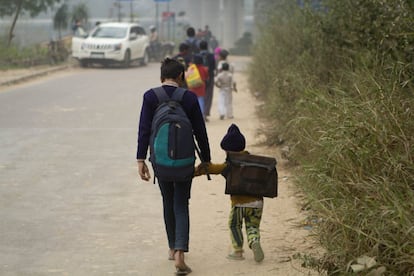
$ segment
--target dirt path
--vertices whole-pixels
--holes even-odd
[[[251,250],[245,245],[246,261],[231,261],[225,258],[231,249],[227,223],[230,206],[230,201],[228,196],[224,194],[224,177],[217,175],[212,177],[212,181],[207,181],[206,177],[196,178],[193,183],[192,198],[190,202],[191,222],[191,251],[186,258],[194,271],[193,275],[317,275],[317,273],[302,268],[300,262],[292,259],[292,255],[299,252],[305,253],[312,248],[308,231],[303,227],[298,227],[305,218],[300,211],[299,201],[294,192],[290,177],[290,173],[285,167],[276,149],[257,146],[258,140],[256,132],[261,123],[255,114],[255,107],[257,102],[248,91],[246,75],[241,72],[236,72],[236,80],[240,91],[233,97],[235,120],[219,120],[217,110],[217,94],[214,99],[211,120],[207,125],[211,148],[213,162],[223,162],[225,156],[219,145],[222,138],[231,123],[236,123],[246,137],[247,142],[246,149],[255,154],[274,156],[278,159],[279,187],[279,197],[274,199],[265,198],[265,204],[261,227],[262,246],[265,253],[265,260],[260,264],[255,263]],[[245,65],[249,60],[245,58],[238,57],[229,60],[238,68]]]

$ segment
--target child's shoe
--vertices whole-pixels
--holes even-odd
[[[243,252],[241,251],[234,251],[230,253],[229,253],[227,257],[228,259],[233,260],[244,260],[245,258],[243,256]]]
[[[259,241],[256,241],[252,243],[251,248],[253,252],[255,261],[258,262],[259,262],[263,261],[264,257],[264,253],[262,249]]]

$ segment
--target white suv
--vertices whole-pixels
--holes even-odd
[[[77,32],[72,39],[72,56],[79,60],[81,66],[85,67],[92,63],[99,63],[105,65],[113,63],[120,63],[125,67],[129,67],[131,62],[137,60],[143,65],[147,65],[149,57],[148,54],[149,38],[146,34],[144,28],[134,23],[102,23],[94,29],[93,29],[89,35],[82,35],[82,32]]]

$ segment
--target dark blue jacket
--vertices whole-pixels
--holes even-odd
[[[208,66],[209,72],[209,78],[213,83],[214,81],[215,71],[216,67],[216,63],[214,54],[206,50],[201,50],[200,53],[201,55],[205,55],[207,59]]]
[[[208,138],[204,118],[200,109],[197,97],[195,94],[187,90],[184,94],[182,102],[182,106],[192,124],[194,135],[201,153],[204,162],[208,162],[211,161],[210,150]],[[151,131],[151,126],[155,111],[158,105],[158,99],[154,91],[151,89],[144,93],[139,123],[138,136],[137,159],[146,159],[149,143]],[[163,87],[170,97],[177,87],[165,85]]]

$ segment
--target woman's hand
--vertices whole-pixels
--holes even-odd
[[[149,181],[151,177],[149,170],[144,160],[138,160],[138,172],[142,180],[147,181]]]
[[[197,167],[196,165],[194,175],[195,177],[198,176],[207,174],[210,163],[208,162],[204,162],[200,163]]]

